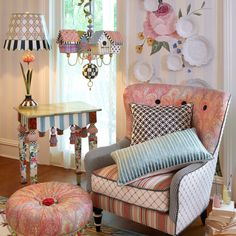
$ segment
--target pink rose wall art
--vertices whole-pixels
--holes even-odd
[[[159,6],[157,10],[152,12],[148,11],[147,13],[146,20],[144,23],[144,34],[149,37],[154,39],[158,39],[158,35],[159,36],[169,35],[170,36],[174,34],[176,30],[175,26],[177,21],[177,16],[171,5],[170,5],[166,3],[161,3],[163,4],[159,4]]]
[[[150,49],[150,56],[158,52],[163,48],[168,52],[167,66],[169,70],[175,71],[183,69],[187,63],[190,66],[200,66],[208,63],[213,58],[213,50],[209,41],[203,36],[198,35],[198,31],[195,18],[201,16],[204,10],[209,8],[205,8],[205,1],[202,2],[198,9],[192,9],[191,4],[187,4],[185,12],[180,9],[176,12],[174,8],[168,3],[162,0],[143,0],[146,13],[145,19],[143,23],[143,32],[138,32],[138,39],[140,42],[136,47],[136,52],[140,54],[143,52],[143,48],[146,44]]]

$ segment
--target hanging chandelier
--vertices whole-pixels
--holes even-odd
[[[108,65],[111,63],[113,55],[119,53],[122,45],[123,45],[123,40],[120,32],[116,31],[104,31],[106,30],[93,31],[93,23],[92,4],[92,0],[79,0],[78,6],[83,7],[83,11],[88,23],[87,27],[87,31],[76,30],[70,29],[64,29],[60,30],[57,38],[57,42],[59,46],[60,53],[65,53],[67,56],[69,65],[73,66],[77,64],[82,64],[86,61],[89,62],[84,65],[82,70],[82,74],[88,81],[88,86],[90,90],[93,85],[93,80],[98,74],[98,67],[102,67],[104,65]],[[72,52],[77,54],[76,60],[71,63],[70,56]]]

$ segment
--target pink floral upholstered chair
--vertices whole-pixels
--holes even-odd
[[[87,153],[85,160],[85,165],[87,173],[87,189],[91,192],[95,216],[95,224],[98,232],[100,229],[102,209],[113,213],[164,232],[171,235],[177,235],[185,229],[197,217],[201,215],[203,224],[206,216],[206,209],[209,203],[211,189],[217,161],[218,153],[228,109],[230,100],[230,95],[220,91],[203,88],[161,84],[136,84],[126,88],[124,94],[124,104],[126,112],[126,124],[127,130],[126,137],[119,142],[110,146],[98,148]],[[192,104],[192,118],[191,125],[196,131],[197,136],[201,141],[206,151],[211,154],[211,159],[204,162],[196,162],[185,166],[177,170],[161,174],[147,176],[144,178],[122,186],[117,184],[118,172],[118,168],[112,157],[112,153],[130,148],[133,120],[133,114],[131,111],[131,104],[137,104],[146,105],[151,108],[167,106],[181,107],[184,105]],[[141,145],[137,144],[136,147]]]

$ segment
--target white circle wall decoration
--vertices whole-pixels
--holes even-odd
[[[153,67],[149,62],[143,61],[139,61],[135,63],[133,70],[134,75],[136,79],[142,82],[145,82],[151,79],[153,75]]]
[[[174,71],[178,71],[182,69],[183,67],[183,63],[181,55],[175,54],[169,54],[167,58],[167,65],[168,69]]]
[[[184,58],[190,65],[195,66],[199,66],[207,64],[213,57],[213,49],[209,41],[203,36],[192,36],[194,37],[187,38],[183,45],[182,54],[183,52]]]
[[[176,24],[176,30],[179,36],[186,38],[196,35],[197,31],[197,28],[195,23],[193,17],[189,16],[186,16],[179,18]]]

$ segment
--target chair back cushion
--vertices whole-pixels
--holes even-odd
[[[203,144],[208,151],[213,154],[218,146],[220,140],[221,132],[230,98],[230,95],[224,92],[216,90],[205,88],[186,86],[162,84],[134,84],[126,88],[124,92],[124,102],[126,114],[126,136],[131,139],[132,125],[133,120],[130,105],[133,103],[151,106],[155,106],[160,105],[167,106],[171,105],[178,106],[188,103],[194,103],[192,126],[195,127],[198,135]]]
[[[191,128],[192,114],[193,105],[189,104],[178,106],[158,106],[150,107],[146,105],[135,104],[131,104],[131,109],[133,121],[132,127],[131,144],[132,145],[144,142],[145,141],[171,133],[189,128]]]

